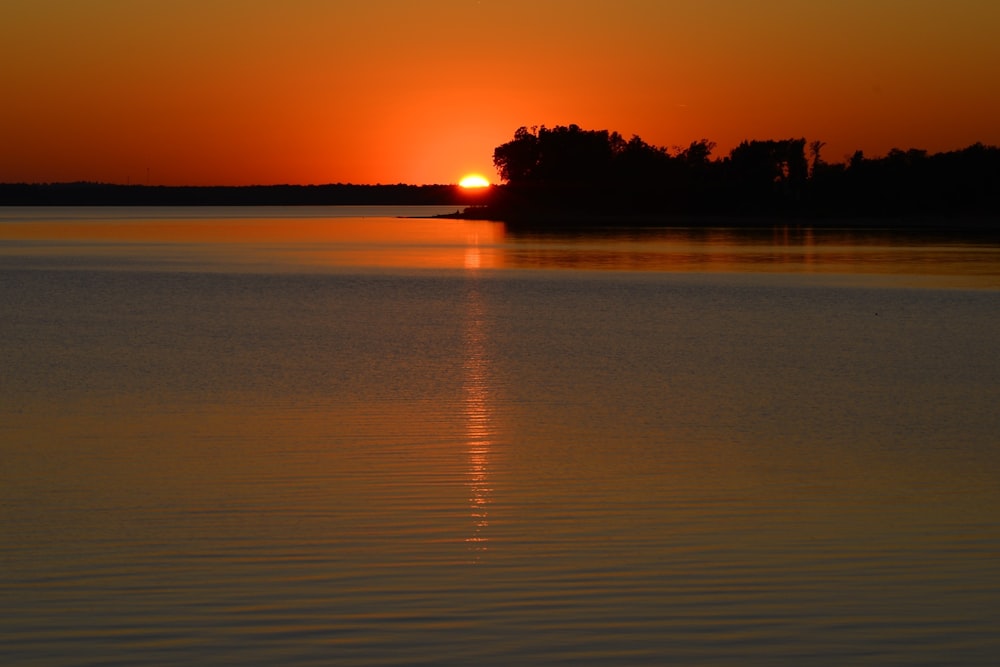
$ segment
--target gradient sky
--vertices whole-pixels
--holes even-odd
[[[703,138],[717,142],[716,155],[723,155],[742,140],[796,137],[827,141],[823,157],[837,163],[858,148],[875,157],[894,147],[943,151],[975,143],[1000,144],[1000,7],[998,0],[705,0],[123,0],[4,0],[0,8],[0,182],[104,181],[159,184],[354,183],[450,183],[475,170],[495,181],[491,152],[520,126],[576,123],[587,129],[610,129],[670,148]]]

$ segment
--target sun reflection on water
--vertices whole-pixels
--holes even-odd
[[[489,518],[489,507],[493,490],[489,473],[490,451],[494,441],[495,431],[492,409],[493,397],[491,392],[489,360],[487,350],[483,300],[478,286],[473,279],[467,298],[463,364],[465,432],[469,459],[467,477],[469,492],[469,508],[473,526],[471,534],[466,540],[472,550],[478,555],[487,550]]]

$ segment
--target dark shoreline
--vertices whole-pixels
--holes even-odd
[[[0,207],[160,206],[165,207],[198,206],[214,207],[239,206],[454,206],[456,211],[431,217],[442,219],[502,221],[509,231],[531,233],[566,233],[648,228],[758,230],[779,228],[836,229],[863,231],[900,231],[1000,238],[1000,214],[962,211],[943,213],[938,210],[860,213],[842,211],[814,213],[804,210],[759,210],[742,214],[718,208],[695,213],[620,209],[604,206],[594,210],[554,206],[508,205],[506,186],[496,186],[480,191],[463,189],[454,185],[362,185],[164,186],[124,185],[93,183],[0,184]]]
[[[126,185],[83,182],[79,183],[16,184],[0,183],[0,206],[292,206],[435,205],[465,207],[481,202],[482,198],[455,185],[364,185],[342,184],[310,185],[198,186],[164,186]]]

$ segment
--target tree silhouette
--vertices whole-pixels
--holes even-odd
[[[805,155],[806,139],[796,139],[757,141],[744,141],[729,153],[729,171],[735,187],[735,193],[742,204],[752,208],[755,212],[780,206],[786,209],[789,202],[801,200],[804,185],[808,177],[808,165]]]
[[[525,127],[518,128],[513,140],[494,149],[493,160],[501,179],[512,184],[527,184],[557,186],[580,185],[586,183],[606,183],[611,174],[611,168],[616,146],[620,145],[620,136],[614,136],[606,130],[596,131],[587,131],[574,124],[569,126],[557,126],[550,129],[543,126],[537,129],[537,134]]]
[[[692,142],[687,148],[679,150],[677,157],[687,165],[692,167],[703,166],[709,164],[709,158],[716,145],[715,143],[706,139]]]
[[[811,159],[810,174],[815,173],[817,167],[822,163],[821,154],[821,150],[826,144],[826,142],[816,140],[809,143],[809,151]]]
[[[525,183],[531,181],[540,159],[538,137],[526,127],[522,126],[515,131],[513,140],[497,147],[494,151],[493,161],[501,180],[512,184]]]

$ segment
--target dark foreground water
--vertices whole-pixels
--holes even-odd
[[[755,235],[684,231],[515,238],[491,223],[408,221],[365,216],[379,211],[47,211],[7,211],[0,227],[0,665],[468,665],[567,664],[994,665],[1000,654],[1000,247],[892,235],[777,230]]]

